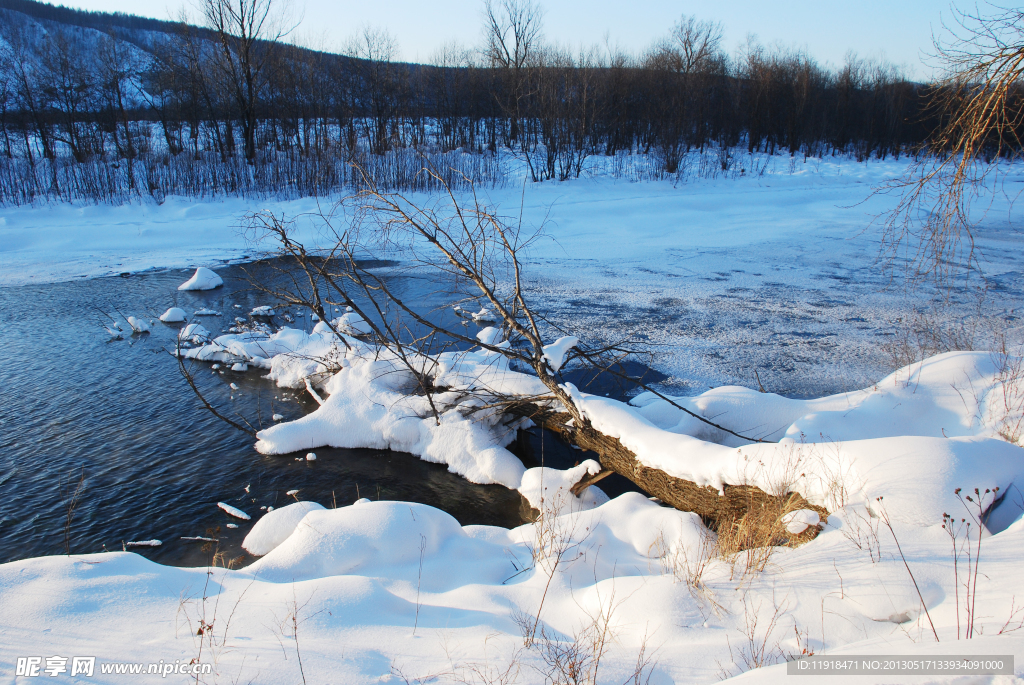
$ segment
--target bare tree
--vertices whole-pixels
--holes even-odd
[[[280,11],[275,11],[274,0],[202,0],[201,10],[208,27],[216,32],[219,45],[219,59],[215,62],[225,77],[239,112],[246,160],[254,160],[256,155],[256,132],[260,101],[264,94],[269,69],[277,42],[294,28]]]
[[[531,94],[530,80],[542,35],[543,10],[530,0],[485,0],[485,44],[483,50],[485,61],[491,68],[498,71],[500,88],[494,95],[509,123],[507,142],[510,147],[518,142],[523,151],[529,153],[529,143],[522,134],[523,118],[526,114],[526,101]],[[534,181],[538,180],[531,163],[530,168]]]
[[[902,193],[898,206],[886,218],[884,244],[890,258],[906,256],[918,276],[931,275],[941,282],[977,268],[971,207],[999,177],[999,162],[1021,155],[1021,127],[1024,122],[1024,94],[1022,80],[1024,73],[1024,10],[994,7],[994,13],[957,12],[954,27],[947,27],[946,39],[935,39],[935,51],[943,75],[932,90],[929,105],[930,113],[939,123],[922,149],[920,160],[907,176],[884,189]]]
[[[342,201],[332,214],[320,217],[327,221],[329,241],[311,250],[294,238],[290,222],[266,211],[250,216],[251,236],[266,247],[274,245],[281,262],[268,262],[276,277],[252,271],[251,285],[279,300],[313,311],[339,340],[319,363],[327,375],[342,371],[347,349],[398,376],[388,385],[402,388],[410,403],[401,412],[415,411],[441,425],[443,415],[487,417],[510,432],[526,418],[581,448],[595,452],[603,471],[585,478],[572,489],[574,495],[611,473],[618,473],[668,504],[702,515],[717,526],[732,524],[752,509],[762,510],[770,501],[781,509],[811,508],[828,515],[795,492],[765,492],[747,484],[725,485],[725,494],[647,466],[620,441],[595,429],[574,399],[565,371],[576,366],[587,374],[609,374],[650,391],[697,420],[747,441],[754,441],[689,410],[622,370],[622,362],[641,353],[628,342],[597,343],[563,338],[551,340],[560,331],[532,306],[522,275],[521,255],[536,239],[540,232],[525,229],[516,217],[503,217],[474,193],[457,195],[439,171],[425,163],[420,173],[431,175],[444,192],[428,202],[414,202],[404,195],[379,189],[368,175],[364,177],[364,189]],[[427,271],[443,302],[426,312],[419,297],[409,298],[402,287],[376,271],[373,256],[395,248],[402,250],[404,267]],[[475,337],[450,314],[470,302],[477,308],[482,301],[485,309],[473,318],[500,326]],[[346,306],[366,324],[363,341],[345,334],[345,319],[330,320],[331,310]],[[482,349],[496,362],[446,377],[447,369],[464,367],[459,350]]]

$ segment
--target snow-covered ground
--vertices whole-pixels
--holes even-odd
[[[638,397],[632,407],[602,398],[576,398],[599,427],[622,438],[645,461],[711,483],[722,469],[749,468],[750,482],[790,475],[800,490],[832,512],[816,539],[798,548],[777,548],[759,571],[745,572],[746,556],[721,555],[698,517],[659,505],[636,493],[573,504],[559,487],[575,481],[538,468],[517,475],[521,489],[533,500],[544,491],[550,515],[516,529],[458,525],[448,514],[421,504],[361,501],[334,509],[298,502],[263,515],[244,545],[266,555],[242,570],[169,568],[123,552],[29,559],[0,566],[0,672],[13,674],[18,657],[96,656],[96,676],[82,682],[119,682],[120,676],[99,671],[113,663],[211,664],[213,671],[200,682],[312,683],[493,682],[543,683],[554,668],[570,669],[571,655],[600,682],[632,682],[639,663],[642,683],[707,682],[752,670],[744,679],[772,682],[786,677],[784,660],[808,654],[902,656],[921,659],[987,655],[1016,656],[1016,674],[989,678],[863,676],[854,682],[1020,682],[1024,643],[1020,556],[1024,538],[1021,449],[998,438],[1021,419],[1005,411],[1007,372],[984,353],[950,353],[901,371],[862,392],[805,402],[727,387],[690,400],[695,409],[741,421],[754,416],[791,436],[828,431],[832,438],[792,440],[740,450],[686,436],[695,427],[666,403]],[[413,439],[430,449],[429,422],[410,417],[369,423],[353,435],[325,432],[343,403],[396,382],[393,376],[359,373],[380,363],[352,356],[322,408],[305,419],[264,430],[262,442],[305,434],[314,446],[333,435],[348,442]],[[987,522],[994,534],[971,538],[971,562],[959,528],[959,568],[951,561],[954,541],[943,527],[943,512],[970,519],[973,503],[955,495],[956,486],[988,506],[995,488],[1007,495]],[[497,445],[457,439],[439,426],[430,457],[476,458],[479,465],[494,464]],[[475,431],[500,441],[500,432],[486,424]],[[968,641],[969,605],[975,624]]]
[[[847,158],[802,161],[779,155],[764,175],[684,183],[615,181],[605,176],[481,192],[507,216],[522,212],[524,226],[545,226],[545,236],[528,252],[526,276],[535,305],[577,335],[639,338],[657,350],[657,368],[686,395],[728,382],[756,386],[789,395],[807,396],[862,387],[893,369],[879,347],[901,319],[933,299],[927,292],[908,297],[877,264],[880,217],[895,201],[871,191],[906,170],[906,160],[856,162]],[[242,227],[245,213],[264,209],[296,219],[296,238],[314,246],[323,240],[318,210],[330,211],[330,202],[307,199],[286,202],[231,199],[204,202],[171,197],[161,205],[19,207],[0,210],[0,286],[241,260],[257,252]],[[947,317],[966,317],[979,313],[1007,317],[1024,304],[1020,256],[1024,236],[1009,223],[1020,178],[1011,175],[990,202],[982,201],[977,242],[988,281],[988,294],[979,299],[974,292],[955,291]],[[723,345],[743,353],[724,359],[717,352]]]
[[[643,463],[713,487],[740,482],[796,490],[831,513],[813,542],[760,556],[721,549],[696,515],[672,510],[633,492],[608,501],[594,485],[577,501],[565,489],[594,466],[586,461],[571,472],[526,468],[506,449],[513,432],[489,414],[424,419],[423,399],[402,394],[402,370],[352,337],[343,348],[325,326],[310,333],[286,328],[270,337],[235,333],[192,348],[187,354],[208,362],[260,365],[278,385],[301,388],[312,374],[324,404],[310,415],[261,430],[256,447],[265,454],[304,452],[322,445],[385,447],[413,452],[474,480],[517,488],[544,516],[516,529],[462,526],[439,509],[404,502],[299,503],[261,514],[245,546],[263,557],[243,570],[165,568],[128,552],[36,558],[0,565],[0,677],[14,683],[19,658],[96,656],[96,675],[81,682],[124,682],[125,676],[100,672],[113,662],[213,665],[200,682],[401,682],[542,683],[578,664],[592,682],[709,682],[731,676],[768,682],[787,678],[784,660],[813,653],[930,656],[1015,655],[1015,674],[966,680],[958,676],[863,676],[861,682],[1020,682],[1024,669],[1024,577],[1019,560],[1024,538],[1024,454],[1020,449],[1023,369],[1018,359],[984,352],[951,353],[851,384],[879,366],[865,338],[911,306],[897,293],[878,293],[877,234],[870,222],[891,200],[868,197],[872,185],[900,171],[902,163],[810,162],[795,172],[687,185],[613,183],[604,178],[528,187],[523,200],[525,221],[549,220],[548,237],[530,252],[527,274],[539,298],[585,339],[638,328],[669,353],[661,371],[697,379],[677,402],[728,427],[780,441],[753,445],[711,431],[656,396],[640,395],[627,404],[571,390],[575,405],[602,431],[619,438]],[[0,231],[0,279],[9,284],[240,259],[252,249],[238,228],[240,214],[263,206],[234,201],[201,204],[170,200],[161,206],[67,207],[3,210]],[[768,358],[798,358],[801,348],[787,342],[805,330],[830,338],[831,374],[849,364],[841,393],[804,401],[729,385],[735,379],[681,346],[717,335],[716,345],[777,346]],[[1011,308],[1019,296],[1018,233],[1005,227],[1010,202],[998,196],[978,235],[1001,308]],[[434,371],[437,383],[456,391],[472,386],[528,389],[532,381],[486,351],[451,352]],[[981,539],[965,523],[998,500]],[[492,193],[508,213],[519,208],[519,192]],[[804,509],[787,519],[793,533],[817,517]],[[315,208],[305,201],[266,205],[291,214]],[[299,234],[315,243],[319,229],[306,221]],[[828,387],[812,376],[806,387]]]

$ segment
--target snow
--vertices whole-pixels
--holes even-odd
[[[305,457],[306,462],[307,461],[314,461],[318,458],[317,457],[315,453],[307,453]]]
[[[257,449],[264,454],[282,454],[320,446],[389,449],[413,453],[426,460],[449,465],[449,470],[477,483],[498,483],[517,489],[525,470],[521,461],[504,447],[514,439],[518,422],[504,426],[498,413],[485,409],[470,416],[448,411],[435,421],[426,398],[401,392],[415,380],[395,356],[377,350],[356,338],[344,338],[345,348],[335,336],[327,332],[308,335],[284,328],[269,339],[268,345],[294,345],[294,352],[284,352],[270,359],[271,377],[284,387],[301,387],[300,382],[327,370],[317,359],[338,358],[337,369],[321,386],[330,395],[315,412],[294,421],[277,424],[258,433]],[[543,387],[537,380],[508,370],[506,361],[490,352],[442,353],[436,383],[452,390],[435,395],[434,401],[440,405],[459,400],[459,389],[473,387],[522,390],[531,394],[543,394]],[[318,348],[323,354],[310,353]]]
[[[243,511],[231,505],[218,501],[217,506],[231,516],[245,520],[250,520],[251,517]]]
[[[208,340],[211,334],[205,327],[197,323],[189,324],[179,332],[178,336],[179,340],[193,342],[198,344]]]
[[[231,371],[238,372],[244,372],[248,371],[248,365],[243,362],[235,362],[231,367]]]
[[[813,510],[805,509],[801,509],[784,515],[781,520],[790,534],[797,535],[801,533],[811,526],[815,526],[819,524],[820,520],[818,513]]]
[[[133,541],[129,541],[124,544],[129,547],[137,546],[140,547],[155,547],[160,546],[163,544],[161,540],[157,539],[150,539],[152,540]]]
[[[101,661],[211,660],[224,682],[478,682],[519,658],[519,683],[543,682],[539,649],[525,647],[516,616],[531,618],[564,647],[598,615],[613,616],[600,682],[628,682],[645,635],[653,657],[651,685],[713,681],[743,671],[751,620],[769,652],[768,663],[739,679],[783,681],[786,653],[945,655],[954,652],[1024,655],[1024,632],[997,633],[1013,616],[1024,534],[1024,508],[1009,495],[1024,482],[1024,458],[1004,430],[1021,418],[1004,400],[1015,391],[1006,360],[986,352],[949,352],[816,399],[795,399],[725,383],[680,359],[676,320],[737,309],[726,288],[749,289],[750,323],[717,334],[716,344],[763,345],[740,337],[752,327],[782,335],[775,318],[805,317],[826,332],[836,319],[824,306],[777,309],[779,288],[835,294],[819,282],[837,275],[863,309],[897,300],[861,282],[876,251],[870,220],[888,205],[869,186],[905,167],[895,162],[862,164],[829,160],[800,165],[797,173],[686,185],[613,183],[604,178],[492,191],[488,201],[525,208],[524,224],[550,214],[550,243],[540,242],[528,254],[526,277],[540,304],[565,303],[555,314],[580,323],[543,350],[556,372],[580,337],[607,330],[617,311],[643,318],[650,341],[667,349],[669,371],[721,386],[668,400],[647,392],[626,403],[564,387],[597,429],[620,439],[641,463],[716,489],[745,482],[776,492],[796,491],[831,513],[824,521],[807,508],[789,513],[782,522],[792,534],[820,525],[818,538],[797,548],[778,548],[763,572],[746,576],[741,558],[703,557],[713,536],[696,515],[675,511],[634,492],[609,500],[596,484],[575,497],[568,489],[601,467],[590,459],[568,470],[526,468],[507,448],[519,426],[463,398],[466,389],[548,394],[534,377],[513,371],[497,353],[482,349],[445,353],[432,371],[440,405],[458,407],[436,420],[424,398],[405,393],[414,380],[399,360],[364,341],[369,325],[351,311],[312,330],[241,330],[215,338],[194,323],[179,334],[197,346],[181,353],[198,361],[263,369],[278,386],[309,390],[321,404],[314,412],[261,430],[255,447],[264,454],[301,455],[321,446],[395,449],[438,463],[476,483],[496,483],[518,490],[540,518],[515,530],[462,525],[442,511],[421,504],[364,500],[332,510],[312,501],[271,507],[247,530],[243,546],[260,559],[241,569],[165,567],[124,552],[25,559],[0,565],[0,671],[12,673],[17,654],[96,654]],[[171,197],[161,206],[11,208],[0,223],[0,283],[26,283],[157,267],[180,267],[252,254],[232,225],[255,201],[192,202]],[[962,648],[963,575],[954,577],[943,513],[965,514],[955,488],[983,492],[983,507],[995,503],[982,544],[976,613],[985,633]],[[1020,236],[991,231],[991,223],[978,232],[990,274],[1013,281]],[[499,328],[487,326],[476,335],[482,346],[506,346]],[[259,207],[294,216],[314,203],[260,203]],[[837,336],[834,367],[808,372],[812,382],[846,362],[844,342]],[[304,216],[296,226],[296,238],[315,241],[316,224]],[[495,317],[484,307],[454,313],[485,325]],[[216,643],[195,634],[199,619],[217,624]],[[679,406],[744,436],[769,440],[760,444],[701,422]],[[220,276],[201,267],[188,283],[208,285]],[[175,306],[159,318],[169,323],[185,322],[185,311]],[[687,358],[701,358],[701,334],[693,334]],[[921,597],[943,641],[934,644]],[[226,514],[249,522],[242,510],[218,501]],[[298,614],[299,635],[287,633],[289,612]],[[299,679],[295,654],[301,640],[304,675]],[[892,537],[897,536],[915,580],[911,579]],[[992,216],[1009,207],[997,197]]]
[[[273,316],[275,313],[274,309],[270,306],[265,305],[263,306],[258,306],[252,309],[250,313],[251,316],[262,316],[266,317]]]
[[[242,544],[243,548],[250,553],[257,556],[266,555],[292,535],[297,527],[309,511],[325,509],[317,503],[300,501],[278,509],[263,515],[252,528],[245,538]]]
[[[301,501],[262,516],[247,536],[266,538],[268,550],[259,560],[242,569],[167,567],[125,552],[36,558],[0,565],[0,625],[5,626],[5,647],[0,662],[12,669],[14,656],[36,654],[43,639],[47,654],[91,654],[100,661],[209,660],[225,680],[288,682],[299,680],[293,633],[277,629],[292,611],[298,612],[298,638],[307,682],[393,683],[396,670],[410,679],[451,672],[468,677],[474,667],[504,669],[518,653],[521,683],[542,684],[540,649],[526,649],[514,616],[540,617],[540,625],[564,647],[602,610],[610,613],[612,637],[601,660],[602,682],[628,682],[644,637],[653,656],[650,683],[715,682],[721,669],[737,675],[750,616],[758,616],[756,639],[765,639],[769,668],[754,669],[739,680],[782,683],[786,666],[773,649],[799,653],[801,643],[820,653],[893,655],[1024,654],[1021,633],[996,634],[1007,616],[1010,593],[1019,580],[1018,558],[1024,532],[1021,525],[985,539],[977,602],[985,635],[957,643],[953,583],[941,530],[898,531],[943,642],[936,645],[920,615],[920,603],[898,556],[873,564],[838,530],[827,529],[815,541],[795,549],[779,549],[764,577],[731,580],[729,563],[714,559],[703,574],[703,591],[690,591],[675,572],[684,553],[696,558],[702,536],[699,517],[656,505],[632,492],[588,510],[559,517],[554,522],[570,547],[552,573],[549,562],[532,563],[543,529],[535,523],[511,530],[482,526],[460,526],[450,515],[422,504],[366,501],[332,510]],[[195,635],[200,619],[217,625],[216,641],[201,648]],[[952,678],[903,676],[887,682],[956,682]],[[784,609],[776,624],[769,623],[777,607]]]
[[[919,525],[929,525],[960,506],[953,490],[958,487],[1005,490],[1024,475],[1024,458],[1020,449],[998,436],[1007,412],[999,410],[1004,387],[991,353],[952,351],[901,369],[868,389],[812,400],[793,400],[733,387],[720,388],[692,398],[674,398],[679,404],[731,430],[752,432],[756,426],[771,436],[786,436],[776,443],[749,443],[709,427],[649,393],[633,399],[631,406],[606,398],[581,393],[569,384],[575,403],[598,430],[618,439],[645,465],[722,491],[726,484],[753,484],[768,492],[788,488],[831,510],[836,507],[836,478],[845,484],[842,500],[871,506],[881,496],[891,517]],[[971,388],[970,398],[959,398],[964,388]]]
[[[570,349],[579,344],[579,338],[575,336],[564,336],[559,338],[553,343],[543,346],[544,353],[543,357],[553,371],[558,372],[561,368]]]
[[[192,277],[187,281],[178,287],[178,290],[211,290],[223,285],[223,280],[220,276],[210,269],[206,267],[198,267]]]
[[[211,309],[206,308],[202,308],[194,312],[194,316],[221,316],[221,312]]]
[[[148,322],[142,319],[140,319],[134,316],[128,316],[126,320],[133,332],[133,333],[138,334],[146,333],[150,332],[150,326]]]
[[[346,313],[331,322],[337,331],[351,335],[367,335],[371,333],[372,329],[362,316],[353,311],[351,307],[346,307]]]
[[[276,422],[284,419],[284,416],[276,413],[272,415],[272,420]]]
[[[186,319],[186,313],[183,309],[176,307],[172,307],[159,317],[160,321],[167,323],[171,323],[184,322]]]

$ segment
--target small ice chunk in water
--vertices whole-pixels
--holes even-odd
[[[239,388],[235,383],[231,382],[229,385],[232,390],[239,390]]]
[[[194,316],[220,316],[221,312],[211,309],[207,308],[203,308],[194,312]]]
[[[220,276],[210,269],[205,267],[199,267],[190,279],[178,287],[178,290],[210,290],[223,285],[223,280]]]
[[[238,362],[232,365],[231,370],[237,372],[246,372],[248,369],[248,365],[242,362]]]
[[[280,421],[284,419],[284,416],[280,414],[273,414],[272,419],[274,421]]]
[[[217,506],[230,515],[243,520],[250,520],[250,516],[241,510],[228,504],[218,501]]]
[[[226,527],[232,529],[237,529],[238,527],[238,525],[233,523],[230,523],[226,524]]]
[[[220,369],[221,367],[222,366],[218,363],[216,363],[211,366],[211,368],[214,370]]]
[[[274,507],[271,505],[266,508],[268,513],[274,511]]]
[[[250,315],[255,316],[272,316],[276,313],[272,307],[264,305],[256,307],[250,312]]]
[[[154,547],[162,545],[162,541],[158,539],[150,539],[152,540],[133,541],[129,541],[124,544],[129,547]]]
[[[178,307],[171,307],[163,314],[159,318],[160,321],[167,323],[174,323],[186,321],[186,312],[182,309]]]
[[[315,461],[317,458],[315,454],[316,453],[310,453],[306,454],[305,459],[308,461]]]
[[[286,492],[287,497],[288,496],[292,496],[298,493],[300,491],[297,489],[293,489]]]

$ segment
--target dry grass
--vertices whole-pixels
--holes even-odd
[[[992,356],[996,369],[995,381],[999,384],[998,407],[990,407],[990,411],[998,411],[1001,416],[997,422],[996,430],[1001,437],[1008,442],[1019,445],[1024,435],[1024,346],[1011,347],[1003,334],[999,339],[999,348]]]
[[[801,499],[795,495],[782,499],[769,499],[752,506],[743,517],[720,525],[717,537],[717,555],[732,565],[732,577],[746,578],[766,570],[774,553],[779,546],[790,544],[791,536],[782,520],[785,515],[803,508]]]

